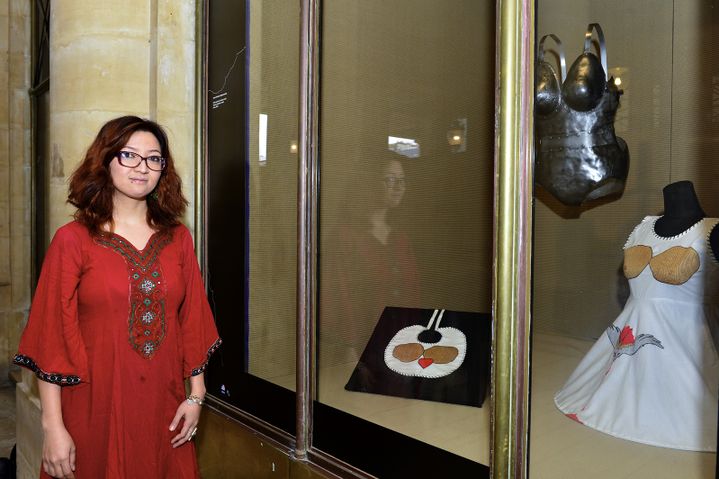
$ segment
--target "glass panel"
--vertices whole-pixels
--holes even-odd
[[[249,150],[249,317],[248,370],[252,374],[291,389],[295,388],[296,276],[297,160],[299,88],[299,7],[288,8],[286,1],[250,2]]]
[[[489,369],[493,192],[494,36],[494,1],[328,1],[323,5],[322,42],[320,254],[317,397],[320,403],[477,463],[489,464],[489,399],[486,393]],[[315,446],[328,451],[337,445],[322,440],[322,407],[316,408]],[[409,447],[407,455],[419,451]]]
[[[534,291],[530,477],[580,477],[714,478],[716,439],[718,358],[710,332],[719,319],[717,268],[706,240],[716,220],[704,220],[690,228],[701,216],[719,217],[719,197],[715,194],[719,171],[715,161],[719,124],[717,93],[719,78],[715,52],[719,44],[719,1],[639,1],[538,0],[537,35],[555,34],[563,41],[569,72],[561,93],[553,86],[544,91],[559,97],[565,106],[550,106],[543,114],[538,107],[535,127],[539,137],[536,171],[540,182],[543,161],[555,167],[537,192],[534,246]],[[590,82],[599,81],[599,101],[586,92],[571,88],[582,81],[569,67],[583,52],[585,31],[589,23],[600,23],[605,38],[609,79],[623,92],[613,125],[617,136],[625,141],[631,158],[624,190],[606,196],[600,189],[602,180],[622,177],[621,141],[597,131],[612,124],[611,111],[600,102],[612,95],[602,73],[584,71]],[[559,201],[562,191],[550,193],[550,187],[568,179],[558,167],[577,157],[587,169],[593,154],[612,168],[604,172],[596,171],[599,181],[581,192],[584,205],[571,207]],[[545,58],[557,71],[557,46],[547,39]],[[563,133],[550,139],[549,131],[563,121]],[[704,214],[693,202],[692,185]],[[651,215],[666,215],[656,225]],[[598,52],[596,31],[591,51]],[[589,175],[585,169],[573,178]],[[601,192],[592,201],[591,191]]]
[[[291,433],[294,429],[295,341],[297,135],[299,95],[299,4],[289,9],[286,1],[212,2],[210,6],[208,60],[208,245],[207,249],[209,290],[223,344],[213,360],[208,376],[210,393]]]

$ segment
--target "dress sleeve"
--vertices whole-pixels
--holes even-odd
[[[186,287],[184,300],[180,310],[179,319],[182,333],[183,349],[183,368],[185,377],[197,375],[204,372],[210,357],[219,347],[221,343],[207,298],[194,249],[192,238],[188,230],[181,226],[179,231],[183,258],[182,270]]]
[[[78,318],[77,295],[78,286],[82,273],[81,239],[67,226],[58,230],[51,243],[45,257],[36,291],[31,306],[28,322],[22,335],[18,352],[14,358],[14,363],[32,370],[39,379],[63,386],[88,382],[88,366],[86,349],[80,331]]]

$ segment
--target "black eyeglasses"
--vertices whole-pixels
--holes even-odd
[[[162,171],[166,166],[166,159],[160,156],[154,155],[148,157],[144,157],[134,152],[126,151],[119,151],[116,156],[120,165],[125,167],[132,168],[139,166],[143,159],[149,169],[155,171]]]

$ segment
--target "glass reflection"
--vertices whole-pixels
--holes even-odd
[[[494,2],[453,0],[449,2],[379,1],[353,2],[344,0],[323,5],[322,85],[320,139],[320,209],[318,355],[317,399],[322,403],[471,460],[489,464],[489,404],[480,407],[480,383],[489,381],[478,373],[489,344],[470,347],[489,326],[491,287],[494,83]],[[441,339],[417,334],[405,337],[399,331],[419,327],[440,333]],[[476,380],[471,387],[462,386],[463,398],[445,392],[469,376]],[[463,346],[454,329],[466,333],[467,346]]]
[[[401,303],[415,305],[420,304],[420,286],[414,251],[410,238],[398,225],[399,208],[407,191],[407,177],[399,154],[387,151],[376,156],[355,176],[348,178],[355,186],[348,185],[346,197],[334,237],[328,237],[325,246],[329,268],[324,280],[331,284],[324,297],[323,308],[330,313],[323,325],[323,347],[341,347],[347,361],[357,361],[385,306]]]

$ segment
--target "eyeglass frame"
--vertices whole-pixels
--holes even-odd
[[[146,165],[149,170],[157,172],[161,172],[165,169],[167,165],[167,161],[164,157],[157,155],[152,155],[145,157],[135,152],[123,150],[119,150],[114,156],[118,161],[121,166],[128,168],[137,168],[144,160]],[[139,158],[137,164],[130,166],[123,163],[122,154],[128,154]],[[159,158],[161,166],[159,170],[152,167],[148,161],[151,158]]]
[[[405,177],[390,176],[386,176],[382,179],[386,187],[393,190],[406,188],[407,181]]]

